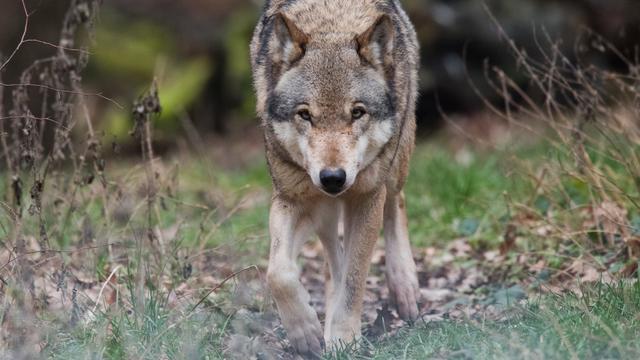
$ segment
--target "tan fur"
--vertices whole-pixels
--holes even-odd
[[[267,279],[291,344],[302,354],[319,354],[324,340],[330,346],[360,337],[361,315],[365,281],[374,247],[383,224],[387,259],[386,273],[392,298],[404,319],[417,319],[418,284],[407,231],[407,220],[402,189],[408,175],[409,163],[414,146],[418,51],[415,33],[396,0],[276,0],[269,2],[257,27],[251,49],[258,113],[265,129],[266,154],[274,186],[270,218],[271,249]],[[328,266],[327,287],[327,309],[323,334],[317,315],[309,305],[309,296],[299,280],[299,270],[296,260],[301,247],[314,230],[325,248]],[[345,190],[337,196],[329,196],[321,188],[317,175],[323,168],[343,168],[347,174]],[[368,113],[361,119],[351,119],[351,112],[364,95]],[[312,121],[302,121],[295,113],[301,105],[312,115]],[[306,96],[303,102],[296,100],[300,93]],[[387,98],[393,98],[393,104],[387,104]],[[382,96],[383,89],[390,97]]]

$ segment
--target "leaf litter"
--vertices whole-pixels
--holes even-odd
[[[628,278],[637,270],[637,261],[615,269],[620,260],[614,257],[608,268],[604,265],[599,266],[588,258],[576,258],[563,269],[550,269],[546,257],[516,252],[518,228],[516,224],[508,226],[499,250],[478,251],[467,238],[456,239],[443,248],[414,249],[421,295],[419,307],[423,322],[436,322],[448,319],[458,320],[471,319],[506,319],[509,315],[508,309],[522,303],[532,294],[539,292],[562,292],[571,289],[578,291],[581,283],[601,281],[613,282],[616,277],[611,269]],[[165,305],[177,318],[191,316],[190,311],[199,300],[203,304],[193,312],[216,312],[228,317],[223,343],[226,357],[240,359],[284,359],[295,358],[265,284],[266,264],[239,273],[232,260],[241,256],[231,249],[223,248],[196,258],[184,257],[174,271],[178,276],[165,275],[159,282],[167,295]],[[32,307],[65,317],[69,326],[92,324],[98,313],[107,313],[114,308],[133,308],[135,304],[130,303],[123,269],[108,269],[111,276],[103,279],[74,264],[82,264],[82,257],[70,253],[67,261],[43,251],[35,237],[27,237],[23,243],[25,256],[21,261],[28,262],[31,272],[22,275],[34,295]],[[400,319],[390,300],[384,276],[385,254],[380,246],[374,252],[370,273],[366,281],[363,318],[363,333],[371,343],[391,337],[407,324]],[[303,246],[301,281],[310,294],[310,301],[323,323],[325,314],[324,279],[325,262],[321,245],[315,240]],[[6,319],[2,332],[11,331],[11,319]],[[617,228],[608,222],[609,231],[622,231],[617,222]],[[88,229],[82,229],[79,236],[88,238]],[[126,247],[116,248],[116,254],[127,251]],[[628,259],[628,252],[623,252],[618,258]],[[179,230],[167,229],[174,234]]]

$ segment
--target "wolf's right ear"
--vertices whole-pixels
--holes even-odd
[[[356,37],[357,50],[362,60],[372,66],[385,72],[388,72],[393,63],[394,37],[395,32],[392,20],[387,14],[383,14],[364,32]]]
[[[304,56],[309,37],[301,30],[288,18],[283,13],[274,14],[274,30],[270,45],[270,55],[273,63],[279,65],[284,69],[299,60]]]

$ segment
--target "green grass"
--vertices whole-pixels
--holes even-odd
[[[502,230],[501,219],[507,216],[507,207],[504,197],[505,193],[522,193],[526,184],[519,183],[506,174],[510,156],[506,153],[500,153],[477,155],[468,163],[459,162],[452,153],[433,143],[418,145],[412,161],[412,167],[405,190],[407,201],[411,240],[415,246],[442,246],[454,238],[466,236],[497,240]],[[248,194],[261,192],[263,197],[249,208],[244,208],[228,219],[208,242],[208,246],[217,246],[234,239],[241,250],[258,247],[265,252],[269,248],[260,245],[268,242],[266,230],[268,222],[268,195],[272,188],[265,162],[261,160],[241,171],[224,171],[208,170],[200,163],[188,164],[181,170],[185,179],[181,196],[185,202],[198,202],[197,191],[212,185],[228,196],[229,208]],[[193,235],[186,236],[184,241],[187,246],[196,242]],[[259,242],[244,240],[260,238]],[[211,172],[214,178],[212,183]]]
[[[419,359],[436,358],[459,359],[511,359],[516,358],[539,359],[603,359],[638,358],[640,354],[640,283],[621,283],[615,285],[597,284],[583,287],[581,297],[574,293],[541,296],[521,306],[513,307],[507,320],[471,319],[458,321],[450,320],[419,324],[412,328],[403,329],[397,334],[379,343],[365,343],[359,351],[340,351],[326,355],[326,359]],[[102,358],[111,359],[156,359],[160,358],[179,359],[210,359],[227,358],[220,340],[230,318],[216,312],[196,312],[192,315],[176,314],[165,308],[160,300],[148,300],[141,313],[100,314],[90,325],[76,327],[71,330],[52,333],[44,352],[47,357],[58,359]]]
[[[583,289],[584,295],[570,294],[540,297],[512,310],[508,320],[470,319],[463,321],[446,320],[408,328],[381,343],[369,344],[367,352],[339,352],[327,357],[348,358],[480,358],[635,358],[639,357],[640,285],[622,284],[614,286],[601,284]],[[434,142],[417,146],[405,192],[411,237],[414,247],[444,247],[450,240],[464,237],[486,249],[495,249],[502,240],[505,224],[514,216],[511,201],[522,202],[541,214],[593,200],[590,185],[570,176],[561,176],[558,186],[531,197],[534,182],[523,173],[552,159],[559,163],[571,161],[564,150],[556,150],[543,143],[526,148],[475,154],[464,162]],[[264,160],[259,159],[243,170],[224,171],[194,159],[180,164],[178,185],[169,197],[166,183],[162,184],[160,213],[153,225],[163,229],[180,226],[173,239],[169,239],[169,256],[178,260],[177,253],[192,255],[203,249],[215,249],[224,252],[234,271],[252,264],[265,265],[268,251],[268,212],[271,184]],[[191,314],[168,305],[167,294],[159,294],[149,283],[142,306],[129,308],[120,306],[109,312],[95,314],[95,320],[70,325],[50,314],[38,315],[38,325],[44,334],[44,357],[61,359],[90,358],[118,359],[139,358],[153,359],[164,358],[227,358],[224,342],[234,315],[211,301],[224,301],[232,293],[231,286],[219,290],[214,298]],[[146,227],[145,211],[133,212],[127,221],[105,223],[101,197],[78,196],[77,210],[69,214],[68,224],[50,235],[54,248],[65,250],[78,247],[85,218],[90,220],[97,238],[123,239],[126,244],[136,246],[130,235],[132,230]],[[557,239],[544,239],[523,231],[520,252],[525,253],[535,247],[547,258],[549,268],[561,268],[568,254],[576,258],[589,249],[571,243],[559,254]],[[94,271],[102,282],[113,267],[103,252],[86,258],[81,266]],[[618,178],[630,195],[635,196],[632,180],[624,176],[623,168],[609,159],[594,157],[595,161],[608,166],[614,179]],[[27,216],[22,230],[25,235],[38,236],[37,217]],[[152,256],[131,255],[125,268],[132,274],[140,263],[149,262]],[[44,209],[45,222],[54,225],[61,214],[49,206]],[[161,273],[161,267],[174,269],[174,260],[167,258],[151,266],[151,271]],[[640,229],[639,213],[629,206],[630,223]],[[138,204],[144,200],[134,187],[125,190]],[[10,227],[9,218],[0,218],[0,236]],[[118,278],[119,285],[131,287],[132,275]]]
[[[390,359],[426,359],[431,358],[464,359],[637,359],[640,355],[640,283],[621,283],[615,285],[597,284],[583,287],[581,297],[574,293],[543,296],[511,311],[512,315],[506,320],[470,319],[463,321],[448,320],[417,325],[413,328],[401,330],[399,334],[379,344],[371,344],[367,354],[340,352],[328,358],[348,359],[357,358]]]
[[[156,359],[162,358],[173,359],[223,359],[220,339],[224,332],[220,325],[226,320],[221,314],[197,312],[193,315],[181,316],[167,309],[163,300],[150,296],[140,311],[98,314],[95,320],[87,324],[81,324],[73,328],[51,333],[47,338],[47,345],[43,351],[43,357],[54,359]]]
[[[457,161],[450,152],[432,145],[419,146],[413,158],[411,172],[405,189],[411,238],[415,246],[441,245],[454,238],[464,236],[471,236],[480,233],[490,236],[496,231],[490,226],[507,213],[502,193],[514,188],[501,167],[502,156],[498,154],[484,156],[479,159],[473,159],[467,164]]]

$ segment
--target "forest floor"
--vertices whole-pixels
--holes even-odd
[[[105,180],[82,186],[69,212],[57,210],[69,195],[55,193],[56,185],[52,184],[51,196],[43,199],[45,222],[51,227],[45,246],[36,219],[25,212],[19,243],[0,252],[2,268],[2,357],[150,359],[198,358],[277,359],[295,358],[264,283],[268,251],[267,218],[271,188],[259,134],[253,130],[235,138],[189,141],[190,149],[162,155],[152,163],[152,180],[144,174],[147,167],[128,156],[114,155],[107,163]],[[640,235],[640,214],[631,200],[596,200],[588,183],[554,172],[569,160],[547,141],[514,134],[507,127],[495,126],[469,140],[468,131],[462,135],[451,129],[417,147],[406,192],[410,230],[421,288],[421,319],[412,325],[401,321],[388,301],[382,246],[376,250],[367,284],[363,322],[364,338],[357,349],[351,345],[328,354],[326,358],[453,358],[457,359],[534,358],[640,358],[640,285],[636,282],[638,262],[634,251]],[[310,241],[301,252],[302,278],[322,321],[324,314],[324,260],[318,241]],[[634,200],[638,195],[620,167],[595,159],[596,166],[603,165]],[[0,238],[8,239],[16,232],[8,217],[0,218]],[[148,181],[153,181],[154,198],[147,196]]]

